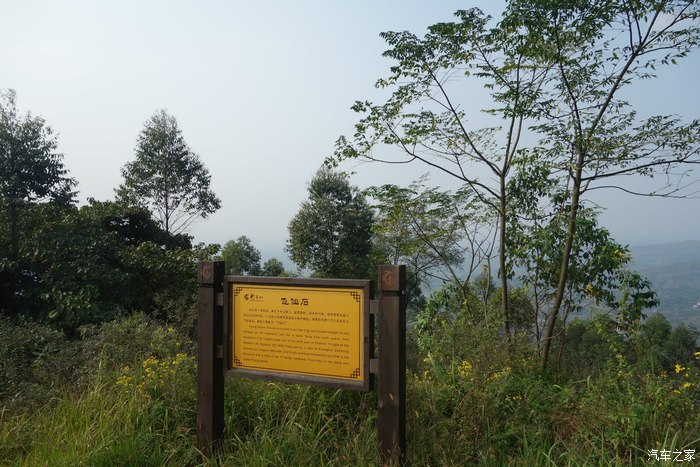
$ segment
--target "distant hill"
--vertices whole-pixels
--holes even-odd
[[[661,304],[654,310],[663,313],[674,326],[682,323],[691,324],[700,329],[700,241],[687,241],[678,243],[631,247],[633,258],[632,268],[650,280],[659,297]]]
[[[656,309],[647,311],[647,313],[660,312],[666,316],[673,326],[683,323],[693,325],[700,330],[700,241],[687,241],[683,242],[657,245],[632,246],[633,263],[630,267],[650,280],[659,297],[661,303]],[[289,260],[282,249],[271,249],[267,255],[281,259],[288,270],[294,270],[295,266]],[[431,291],[439,289],[441,282],[436,279],[425,284],[424,292],[427,296]]]

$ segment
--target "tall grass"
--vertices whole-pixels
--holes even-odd
[[[20,415],[14,423],[24,428],[13,434],[11,426],[3,425],[2,432],[3,441],[13,437],[12,447],[2,449],[2,462],[28,466],[47,465],[164,465],[174,463],[183,465],[197,460],[190,451],[182,448],[192,440],[189,426],[171,426],[162,420],[167,417],[167,411],[158,410],[157,404],[147,405],[138,397],[115,393],[102,386],[97,386],[76,398],[65,395],[37,413]]]
[[[139,317],[105,326],[83,346],[93,356],[80,386],[69,382],[53,391],[53,398],[29,405],[25,411],[16,406],[0,408],[0,464],[25,466],[48,465],[229,465],[274,466],[378,465],[375,394],[239,379],[225,381],[225,437],[215,458],[206,460],[196,449],[194,352],[185,337],[174,330]],[[650,450],[700,450],[700,397],[697,368],[687,368],[677,374],[651,374],[612,367],[579,381],[558,381],[540,373],[528,358],[509,359],[494,352],[482,363],[467,360],[444,363],[429,358],[407,377],[407,461],[412,465],[639,465],[647,462]]]
[[[372,395],[321,388],[239,380],[228,381],[226,389],[226,431],[229,435],[224,441],[218,461],[225,465],[365,465],[376,463],[375,399]]]

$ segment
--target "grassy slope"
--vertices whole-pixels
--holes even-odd
[[[80,385],[55,386],[50,401],[36,401],[34,406],[6,406],[0,424],[0,465],[233,465],[377,465],[376,425],[376,400],[374,394],[235,379],[226,381],[226,435],[218,459],[206,460],[195,450],[195,359],[187,340],[175,331],[137,317],[106,326],[84,344],[83,352],[94,356],[83,364],[88,369]],[[584,379],[555,381],[536,372],[536,363],[526,356],[514,359],[486,342],[482,358],[444,364],[428,358],[408,379],[407,424],[408,460],[413,465],[633,465],[645,463],[650,449],[700,449],[700,374],[696,365],[670,374],[644,374],[620,360],[604,366],[600,371]]]

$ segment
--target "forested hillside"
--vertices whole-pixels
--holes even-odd
[[[673,325],[684,323],[693,325],[700,330],[700,263],[700,241],[685,241],[687,242],[647,246],[632,247],[633,267],[652,282],[654,290],[658,293],[659,303],[655,310],[664,314]]]

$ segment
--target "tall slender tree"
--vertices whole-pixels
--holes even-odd
[[[393,163],[422,163],[436,171],[450,175],[469,187],[499,219],[499,266],[505,334],[509,335],[508,277],[512,272],[513,258],[508,249],[512,220],[521,221],[521,207],[512,201],[518,167],[537,172],[521,187],[537,193],[535,204],[548,210],[542,213],[543,225],[561,228],[566,233],[559,247],[556,292],[542,342],[542,367],[546,367],[557,318],[567,293],[568,277],[575,241],[577,220],[588,190],[614,188],[641,195],[675,197],[692,195],[692,181],[684,177],[700,159],[700,121],[671,116],[640,118],[622,94],[633,82],[654,77],[655,68],[678,62],[700,45],[699,2],[695,0],[578,1],[509,0],[501,22],[490,27],[490,18],[476,8],[457,12],[457,21],[432,25],[423,39],[407,31],[382,33],[391,47],[385,54],[396,61],[388,78],[379,80],[376,86],[393,90],[386,103],[357,102],[352,108],[362,115],[352,139],[339,137],[331,165],[349,157]],[[460,78],[474,77],[483,83],[492,102],[484,110],[496,123],[491,127],[473,127],[461,99]],[[671,182],[638,191],[623,184],[631,176],[648,176],[660,175]],[[400,149],[383,152],[388,145]]]
[[[522,146],[522,136],[533,116],[539,91],[546,79],[548,70],[532,59],[524,48],[516,46],[515,39],[497,28],[488,29],[489,19],[478,8],[457,12],[458,22],[434,24],[422,39],[409,31],[381,33],[391,48],[383,54],[397,61],[388,78],[378,80],[376,87],[393,89],[392,94],[384,104],[357,101],[352,109],[364,116],[357,124],[353,141],[341,136],[338,140],[334,156],[328,161],[331,165],[347,158],[363,158],[373,161],[396,163],[421,163],[438,172],[459,180],[497,221],[497,243],[501,304],[505,335],[510,337],[510,322],[508,286],[509,264],[506,244],[509,210],[508,183]],[[491,92],[493,106],[485,111],[493,116],[494,126],[475,126],[459,101],[458,78],[477,74]],[[380,151],[387,146],[397,146],[400,153]]]
[[[685,176],[700,160],[700,119],[686,120],[674,115],[655,115],[645,118],[639,117],[624,91],[634,82],[655,77],[655,68],[675,64],[700,45],[700,3],[696,0],[646,0],[615,2],[560,2],[514,0],[509,3],[501,27],[513,33],[517,32],[529,46],[528,53],[537,63],[549,64],[549,77],[543,88],[536,130],[541,139],[534,152],[550,164],[551,172],[559,174],[561,199],[561,221],[566,233],[561,251],[556,292],[543,338],[542,367],[547,366],[556,323],[565,299],[579,221],[586,194],[593,190],[611,188],[642,196],[681,197],[698,194]],[[624,184],[630,175],[653,177],[661,174],[665,182],[648,190],[633,189]]]
[[[116,190],[117,198],[130,204],[147,207],[152,211],[166,232],[173,235],[185,232],[191,223],[198,218],[205,218],[220,208],[221,201],[210,188],[211,176],[197,154],[192,151],[185,141],[176,119],[163,110],[159,110],[146,122],[137,140],[135,160],[126,164],[122,169],[124,181]]]

